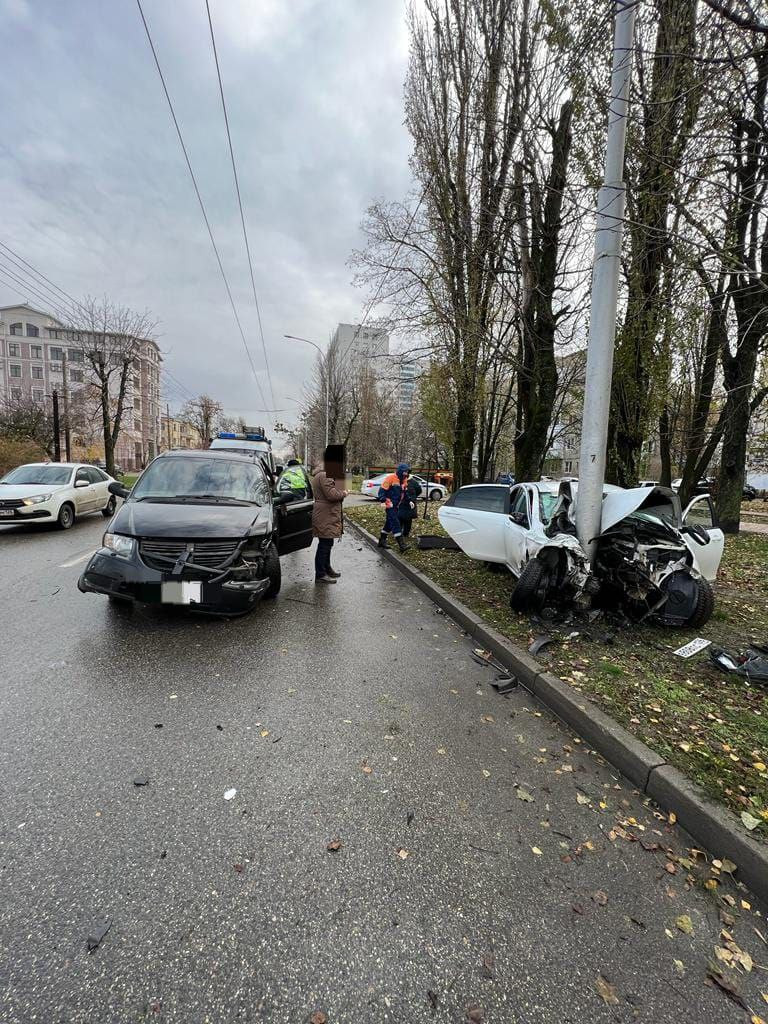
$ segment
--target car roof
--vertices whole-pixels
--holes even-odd
[[[254,456],[263,454],[262,452],[224,448],[222,449],[170,449],[158,454],[156,460],[172,457],[193,458],[206,458],[224,461],[242,461],[251,464],[255,464],[260,460],[255,460]]]
[[[50,466],[56,466],[63,468],[73,469],[77,467],[89,465],[85,463],[76,463],[74,462],[66,463],[51,461],[45,461],[43,462],[35,462],[27,463],[15,468],[24,468],[28,466],[39,466],[43,467]]]

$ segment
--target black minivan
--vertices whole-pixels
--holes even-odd
[[[178,604],[217,614],[239,614],[248,610],[260,597],[276,597],[281,585],[280,556],[311,545],[313,499],[288,492],[274,496],[270,479],[259,459],[222,450],[170,450],[158,456],[143,472],[129,492],[119,483],[111,483],[109,490],[125,500],[107,527],[102,546],[91,558],[77,583],[80,591],[104,594],[114,601]]]

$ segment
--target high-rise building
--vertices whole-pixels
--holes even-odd
[[[41,404],[50,402],[55,388],[63,405],[65,382],[71,405],[81,413],[73,438],[73,457],[86,458],[91,451],[98,451],[103,457],[103,440],[100,435],[100,411],[82,348],[68,326],[50,314],[25,304],[0,307],[0,402],[33,401]],[[162,358],[157,344],[148,338],[140,342],[127,381],[123,417],[114,460],[125,470],[140,469],[157,454],[160,435],[160,378]]]
[[[362,325],[340,323],[335,330],[331,344],[338,347],[339,356],[343,361],[347,361],[356,368],[366,363],[370,365],[374,372],[378,372],[379,359],[389,355],[389,336],[386,330]]]

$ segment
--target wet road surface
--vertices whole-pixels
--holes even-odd
[[[501,699],[490,686],[494,671],[471,660],[472,643],[417,591],[349,534],[333,556],[341,584],[316,589],[307,551],[285,558],[283,593],[242,620],[221,621],[163,608],[118,612],[97,595],[81,595],[74,584],[106,524],[93,516],[68,532],[0,528],[0,788],[0,1018],[4,1023],[304,1021],[319,1012],[331,1023],[480,1020],[510,1024],[581,1022],[744,1021],[768,1011],[760,993],[768,990],[768,930],[757,903],[727,880],[715,893],[703,889],[703,867],[688,864],[690,841],[521,690]],[[754,957],[753,972],[723,968],[751,1012],[705,981],[724,922],[736,945]],[[110,929],[91,953],[86,944],[104,922]]]

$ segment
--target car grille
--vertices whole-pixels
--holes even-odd
[[[168,570],[191,543],[192,550],[188,560],[198,565],[214,569],[219,567],[233,555],[239,543],[237,540],[215,541],[154,540],[146,539],[140,541],[139,548],[141,557],[146,565],[159,570]]]
[[[24,503],[22,499],[7,499],[3,500],[0,500],[0,508],[9,509],[14,509],[22,507]]]

